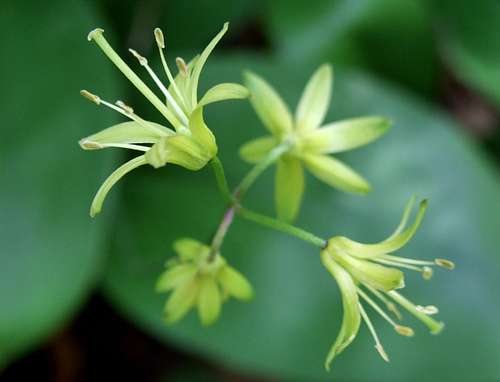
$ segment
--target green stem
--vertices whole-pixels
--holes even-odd
[[[216,155],[211,162],[214,172],[219,190],[228,203],[230,203],[234,200],[229,189],[228,183],[225,174],[223,166],[219,158]]]
[[[252,211],[240,206],[236,211],[237,214],[247,220],[252,221],[256,223],[288,234],[310,243],[321,248],[325,248],[327,244],[327,241],[307,231],[284,222]]]

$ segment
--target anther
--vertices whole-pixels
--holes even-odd
[[[96,36],[97,35],[101,35],[104,31],[105,30],[101,28],[97,28],[88,33],[87,40],[89,41],[93,40]]]
[[[159,48],[163,49],[165,48],[164,37],[163,33],[161,29],[157,27],[157,28],[154,29],[154,33],[156,41],[157,44]]]
[[[93,102],[98,105],[100,105],[101,101],[100,97],[94,94],[93,94],[86,90],[81,90],[80,93],[82,96]]]
[[[138,52],[133,49],[129,49],[129,52],[136,58],[137,58],[141,66],[146,66],[148,65],[148,61],[145,57],[141,56]]]
[[[386,305],[388,310],[392,312],[396,317],[398,320],[402,320],[402,315],[399,310],[396,306],[396,305],[390,302],[389,301]]]
[[[425,306],[417,305],[416,308],[417,311],[428,315],[433,315],[439,313],[439,311],[437,307],[432,305]]]
[[[433,261],[435,261],[435,264],[439,266],[449,270],[453,270],[455,268],[455,264],[451,261],[445,259],[437,258]]]
[[[116,105],[122,109],[127,113],[129,114],[133,114],[134,113],[134,109],[131,107],[125,104],[123,101],[119,100],[115,102]]]
[[[185,62],[181,57],[177,57],[176,60],[176,64],[180,72],[184,74],[184,75],[188,75],[188,68]]]
[[[383,359],[384,359],[384,361],[388,362],[390,361],[388,356],[383,347],[380,343],[377,343],[375,346],[375,348]]]
[[[433,269],[427,266],[424,266],[422,269],[422,277],[426,280],[430,280],[432,278],[433,274]]]
[[[403,336],[410,337],[414,336],[414,332],[412,328],[404,326],[398,325],[397,325],[394,327],[397,333]]]

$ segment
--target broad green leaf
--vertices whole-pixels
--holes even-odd
[[[498,48],[500,39],[500,3],[495,0],[483,0],[474,4],[464,0],[453,1],[446,0],[444,1],[426,1],[435,20],[439,27],[438,31],[444,58],[461,79],[488,96],[498,104],[500,104],[500,49]]]
[[[114,114],[82,99],[78,93],[84,86],[109,96],[118,96],[117,78],[112,67],[86,39],[89,29],[102,23],[91,6],[85,2],[67,1],[55,1],[50,3],[9,1],[3,1],[0,14],[2,57],[0,68],[2,119],[0,149],[1,186],[0,191],[0,290],[0,369],[11,360],[25,353],[52,335],[73,316],[96,283],[104,253],[103,242],[106,232],[106,215],[93,222],[88,215],[88,209],[93,195],[105,177],[112,169],[110,151],[98,153],[84,152],[78,145],[78,140],[117,122]]]
[[[432,280],[424,282],[419,274],[407,274],[404,295],[415,304],[434,304],[440,308],[439,320],[445,321],[446,327],[438,336],[429,335],[427,328],[408,314],[404,315],[404,325],[410,325],[416,330],[413,339],[401,337],[382,319],[366,308],[391,360],[389,365],[385,364],[374,350],[371,336],[363,326],[355,341],[336,358],[329,375],[322,364],[341,326],[342,304],[335,281],[321,265],[318,250],[301,241],[236,218],[221,251],[222,256],[248,279],[256,291],[252,302],[228,301],[216,324],[208,329],[201,327],[194,311],[175,326],[166,327],[161,317],[165,297],[154,292],[155,283],[162,271],[164,262],[176,255],[168,249],[176,238],[188,236],[209,242],[226,206],[209,169],[194,173],[172,166],[158,172],[138,171],[124,180],[123,206],[118,212],[113,232],[113,253],[107,270],[104,291],[116,308],[153,336],[233,369],[289,381],[323,381],[339,380],[369,382],[373,380],[407,382],[455,381],[462,382],[494,380],[500,375],[500,337],[496,335],[500,313],[497,294],[500,271],[498,228],[500,224],[500,188],[497,172],[449,118],[401,90],[357,72],[342,72],[337,76],[334,91],[336,96],[327,118],[331,121],[368,115],[384,115],[394,120],[394,126],[384,139],[338,157],[369,178],[374,190],[364,198],[335,191],[310,175],[298,225],[325,238],[341,235],[363,243],[373,243],[389,236],[397,224],[410,195],[429,198],[428,214],[414,237],[397,255],[428,259],[444,256],[458,264],[453,272],[437,269]],[[237,159],[238,149],[243,143],[262,134],[258,119],[248,104],[237,102],[226,108],[216,104],[206,112],[207,123],[213,127],[230,182],[234,184],[251,166]],[[248,57],[244,59],[226,57],[223,62],[214,58],[204,71],[207,80],[238,81],[244,67],[273,80],[283,97],[292,104],[298,100],[307,77],[295,63],[285,66],[270,62],[266,65]],[[247,195],[245,204],[267,214],[273,214],[273,171],[267,171]]]

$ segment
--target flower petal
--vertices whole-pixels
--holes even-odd
[[[149,164],[156,168],[162,167],[168,163],[173,163],[193,171],[199,170],[204,167],[211,158],[208,151],[205,149],[191,137],[183,134],[176,134],[175,136],[163,138],[153,145],[144,155]]]
[[[218,287],[213,277],[211,276],[204,276],[200,282],[200,288],[198,300],[198,311],[200,319],[203,325],[210,325],[214,323],[217,319],[219,317],[221,305],[221,295]]]
[[[244,72],[245,85],[250,92],[250,101],[257,114],[263,123],[273,135],[280,137],[292,130],[292,118],[287,106],[273,88],[262,78],[257,75],[250,72]]]
[[[162,273],[162,274],[157,281],[156,286],[156,292],[166,292],[179,286],[182,284],[187,282],[195,276],[197,269],[194,264],[180,264],[174,266]]]
[[[332,123],[315,130],[308,134],[303,139],[304,149],[320,154],[341,152],[365,145],[384,135],[388,130],[390,126],[390,120],[382,117],[364,117],[362,118],[354,118]]]
[[[217,276],[218,280],[221,284],[224,291],[229,295],[242,300],[248,300],[252,298],[254,294],[252,286],[249,282],[242,274],[231,267],[226,265],[219,272]]]
[[[339,237],[335,238],[336,244],[345,251],[354,256],[360,258],[372,258],[384,254],[395,252],[406,244],[413,236],[421,223],[427,207],[427,201],[423,200],[420,204],[418,212],[414,223],[404,231],[381,242],[374,244],[364,244],[357,242],[345,237]]]
[[[300,209],[304,188],[304,177],[303,168],[300,160],[293,157],[281,157],[277,163],[275,182],[275,200],[277,211],[277,215],[279,219],[288,222],[292,222],[296,217]]]
[[[354,279],[366,284],[378,290],[384,291],[388,291],[405,287],[404,286],[404,274],[401,270],[376,264],[369,261],[357,259],[340,251],[332,250],[333,255],[336,261],[342,265],[352,276]],[[328,245],[335,246],[335,241],[331,240]]]
[[[201,242],[191,238],[180,238],[175,241],[173,245],[174,251],[178,254],[182,261],[187,261],[194,260],[198,259],[201,254],[210,250],[210,247]]]
[[[318,178],[331,186],[347,192],[365,194],[369,192],[371,188],[367,181],[351,168],[340,161],[334,158],[324,155],[308,154],[302,156],[307,168]]]
[[[165,306],[164,313],[165,322],[168,324],[172,324],[182,319],[195,304],[200,290],[200,282],[196,278],[177,287],[170,296]]]
[[[324,119],[330,103],[333,71],[331,65],[327,64],[324,64],[318,68],[311,77],[304,90],[298,105],[295,118],[296,122],[296,127],[298,131],[306,131],[316,129]]]
[[[197,106],[204,106],[211,103],[229,99],[241,99],[249,97],[249,91],[243,86],[239,84],[235,83],[221,83],[210,88],[200,100]]]
[[[272,136],[266,136],[264,137],[257,138],[246,143],[240,148],[239,153],[242,159],[249,163],[257,163],[264,159],[273,148],[279,144],[279,140]]]
[[[217,153],[217,146],[215,137],[212,132],[207,126],[204,121],[203,116],[203,106],[198,106],[191,115],[189,122],[189,128],[193,136],[200,145],[209,152],[211,157],[214,157]]]
[[[114,125],[88,137],[84,138],[79,141],[80,146],[86,150],[93,150],[113,146],[113,144],[147,143],[155,143],[162,137],[169,136],[175,134],[172,130],[156,123],[145,121],[143,125],[134,121],[130,121]]]
[[[115,183],[125,175],[129,172],[138,167],[147,164],[144,154],[129,161],[122,165],[113,172],[103,183],[97,192],[92,202],[90,212],[90,216],[93,217],[101,211],[103,203],[108,193]]]
[[[343,319],[341,328],[339,333],[327,356],[325,363],[325,368],[329,371],[332,362],[336,356],[342,352],[354,339],[359,329],[361,318],[360,319],[359,302],[355,283],[352,278],[347,271],[346,271],[332,259],[330,254],[326,251],[322,251],[321,256],[322,262],[327,269],[334,277],[339,287],[341,293],[343,305]]]
[[[190,86],[191,94],[191,102],[193,106],[197,104],[197,90],[199,79],[200,74],[203,67],[208,57],[217,44],[226,32],[230,23],[226,22],[223,26],[222,30],[214,37],[201,54],[199,58],[194,65],[192,73]]]

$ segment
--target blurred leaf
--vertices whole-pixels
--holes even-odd
[[[449,0],[442,1],[427,1],[435,16],[436,26],[442,40],[443,52],[448,63],[462,80],[473,86],[491,98],[500,105],[500,51],[499,47],[500,37],[500,2],[496,0],[484,0],[474,3],[464,0],[453,1]]]
[[[377,72],[385,77],[402,83],[421,93],[428,94],[433,90],[436,74],[436,55],[433,39],[430,18],[424,6],[418,2],[403,2],[396,0],[323,0],[312,2],[306,2],[299,0],[278,0],[267,3],[270,34],[281,56],[286,60],[306,62],[314,62],[326,60],[332,61],[335,65],[342,64],[354,65]]]
[[[77,92],[88,84],[106,96],[117,97],[115,79],[110,66],[97,50],[86,41],[86,34],[96,23],[94,11],[81,2],[55,1],[48,6],[44,3],[7,1],[2,3],[0,45],[2,49],[0,72],[2,115],[2,138],[0,142],[0,171],[1,175],[0,204],[0,307],[0,365],[32,347],[52,333],[75,311],[94,283],[102,261],[102,240],[105,233],[104,218],[92,223],[88,212],[91,199],[105,173],[110,170],[111,158],[108,153],[88,155],[77,146],[78,139],[112,123],[112,115],[83,100]]]
[[[154,336],[237,369],[280,377],[286,380],[304,380],[409,381],[476,381],[496,379],[500,373],[500,338],[497,334],[500,305],[497,295],[500,272],[498,227],[500,206],[498,176],[449,119],[399,90],[359,73],[337,71],[332,107],[327,121],[370,114],[386,115],[396,122],[387,137],[341,158],[367,176],[375,189],[368,197],[357,197],[337,192],[308,176],[304,205],[298,224],[324,237],[346,235],[356,240],[370,242],[385,238],[396,226],[405,203],[413,192],[430,199],[430,209],[421,229],[401,255],[420,258],[448,257],[458,264],[454,272],[437,271],[433,280],[425,283],[419,275],[409,275],[405,291],[409,298],[419,303],[438,305],[448,328],[439,336],[431,336],[423,326],[406,316],[405,323],[415,327],[417,333],[414,339],[400,337],[378,316],[371,314],[392,361],[388,366],[376,355],[369,332],[364,327],[356,340],[337,360],[330,375],[323,370],[324,358],[340,327],[341,307],[337,286],[321,266],[317,249],[297,240],[237,219],[221,249],[228,262],[247,276],[256,289],[255,299],[249,303],[230,301],[224,306],[220,321],[210,328],[202,328],[194,313],[178,325],[167,327],[162,321],[162,309],[166,296],[154,294],[154,286],[166,260],[174,255],[170,245],[177,237],[188,236],[208,242],[221,217],[224,205],[209,170],[193,173],[171,166],[156,171],[144,167],[126,179],[124,201],[115,228],[112,258],[106,276],[105,293],[117,308]],[[206,108],[206,121],[215,131],[229,178],[233,185],[250,167],[236,160],[239,145],[265,132],[248,103],[235,101]],[[293,109],[311,69],[302,71],[295,65],[283,66],[272,62],[267,65],[249,57],[242,59],[210,60],[203,80],[239,81],[242,69],[249,69],[269,79]],[[272,171],[268,171],[248,195],[248,205],[267,213],[273,213]]]

